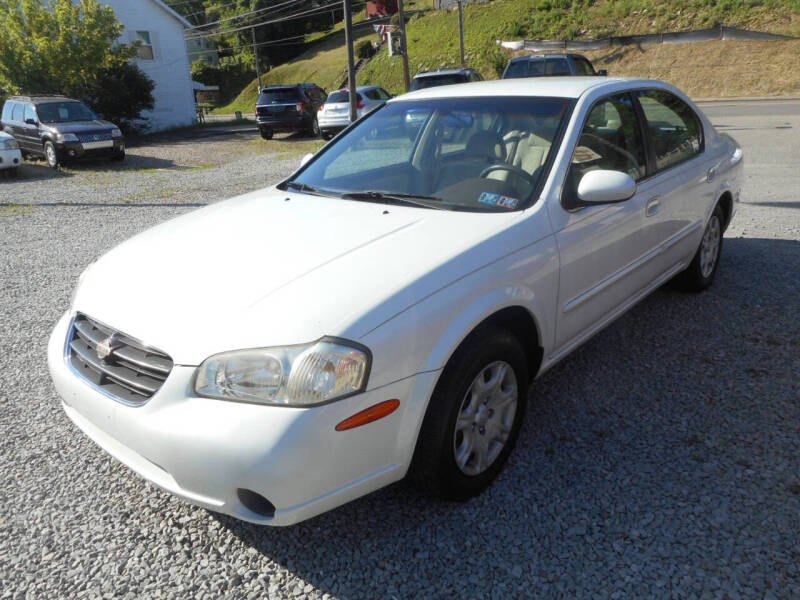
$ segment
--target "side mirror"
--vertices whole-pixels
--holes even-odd
[[[300,167],[304,166],[307,162],[313,158],[314,154],[313,153],[309,153],[302,157],[300,164]]]
[[[31,125],[38,125],[37,121],[35,119],[29,118],[25,120],[25,123]]]
[[[636,193],[637,185],[631,176],[620,171],[608,170],[594,170],[586,173],[578,184],[577,195],[580,202],[584,205],[604,204],[621,202],[629,199]]]
[[[602,76],[606,76],[608,75],[608,71],[605,69],[601,69],[597,71],[597,75]]]

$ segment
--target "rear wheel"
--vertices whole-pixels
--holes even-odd
[[[718,266],[721,255],[723,240],[723,231],[724,215],[721,207],[717,204],[707,224],[699,247],[692,261],[685,271],[676,276],[675,283],[679,288],[689,291],[701,291],[708,288],[713,282]]]
[[[316,115],[313,119],[310,132],[312,137],[320,137],[320,130],[317,118],[316,119]]]
[[[432,396],[420,433],[411,468],[411,477],[429,491],[446,499],[463,500],[478,494],[492,482],[502,469],[516,441],[524,414],[528,384],[528,374],[524,353],[518,341],[510,332],[494,327],[488,327],[469,336],[448,363]]]
[[[124,161],[126,156],[124,147],[123,149],[122,147],[112,158],[112,160],[120,162]]]
[[[265,140],[269,140],[273,138],[273,131],[272,129],[267,127],[268,128],[262,128],[260,129],[260,133],[261,137]]]
[[[54,144],[50,141],[46,141],[44,145],[44,151],[45,159],[48,165],[53,169],[57,169],[61,163],[61,159],[57,150]]]

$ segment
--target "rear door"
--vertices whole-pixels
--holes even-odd
[[[29,103],[24,105],[22,128],[26,147],[30,151],[41,151],[40,123],[34,105]]]
[[[699,245],[709,204],[713,202],[716,182],[709,179],[709,172],[714,165],[705,152],[702,121],[685,102],[666,90],[650,89],[638,91],[634,94],[639,105],[649,139],[652,176],[639,186],[646,198],[644,230],[648,245],[654,254],[654,268],[661,274],[679,270],[693,255]]]

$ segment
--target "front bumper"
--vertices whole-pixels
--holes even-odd
[[[331,509],[402,478],[407,471],[416,437],[407,434],[418,427],[437,373],[421,374],[323,406],[304,409],[265,406],[195,397],[192,392],[195,367],[176,365],[160,390],[146,404],[137,407],[125,406],[101,393],[73,372],[64,355],[64,346],[72,314],[63,315],[49,341],[48,363],[55,386],[62,398],[65,412],[98,445],[144,478],[191,503],[255,523],[271,525],[289,525]],[[364,426],[341,432],[334,431],[337,423],[369,406],[394,397],[401,401],[400,407],[389,416]],[[240,489],[258,493],[274,505],[274,514],[263,514],[250,509],[241,500]]]
[[[18,149],[0,149],[0,170],[5,169],[10,169],[18,167],[22,164],[23,161],[21,151]]]
[[[112,139],[110,145],[100,146],[103,142],[98,142],[96,147],[93,143],[84,144],[80,142],[56,142],[56,148],[63,159],[84,159],[110,157],[116,156],[125,149],[125,143],[123,139]]]

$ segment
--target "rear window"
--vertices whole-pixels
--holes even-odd
[[[297,89],[278,89],[268,90],[270,89],[262,91],[257,100],[257,104],[262,105],[289,103],[293,103],[299,101],[299,95]]]
[[[416,78],[412,81],[409,92],[411,91],[433,87],[462,83],[466,82],[465,76],[460,74],[454,74],[450,75],[446,75],[428,76]]]
[[[551,76],[571,75],[570,70],[567,60],[564,58],[558,58],[554,59],[548,58],[546,61],[546,75]]]
[[[528,72],[528,61],[517,61],[513,62],[510,62],[507,67],[503,76],[504,79],[513,78],[523,78],[527,76]]]
[[[327,103],[349,103],[349,92],[345,90],[340,90],[331,93],[327,99]],[[357,99],[360,103],[362,99],[361,94],[357,93]]]

